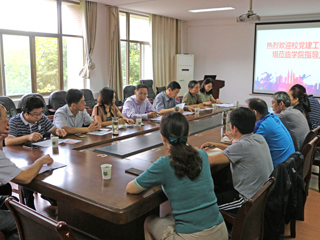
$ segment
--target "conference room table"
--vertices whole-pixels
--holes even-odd
[[[159,214],[159,205],[167,200],[160,186],[156,186],[137,195],[127,194],[125,189],[127,184],[137,176],[125,173],[126,169],[133,167],[145,171],[159,157],[167,154],[166,149],[162,146],[125,158],[119,158],[109,155],[101,157],[101,155],[93,151],[94,147],[98,147],[104,144],[111,144],[117,141],[126,141],[122,136],[131,136],[128,138],[141,138],[150,133],[149,130],[159,128],[159,124],[145,122],[145,132],[141,131],[135,135],[132,129],[127,129],[115,139],[109,136],[88,136],[89,140],[83,141],[80,145],[60,144],[58,148],[44,147],[33,150],[28,150],[18,146],[12,146],[4,147],[4,152],[19,168],[30,164],[43,155],[50,154],[55,161],[66,164],[68,166],[40,174],[29,184],[24,186],[58,201],[58,219],[66,221],[69,225],[92,235],[99,239],[143,239],[143,223],[146,217],[151,214]],[[189,137],[189,143],[196,147],[207,141],[214,141],[219,142],[221,138],[221,126]],[[218,109],[217,112],[202,111],[199,116],[186,116],[190,122],[199,121],[213,117],[221,112],[230,109]],[[106,163],[112,164],[112,176],[110,180],[103,180],[100,166]]]

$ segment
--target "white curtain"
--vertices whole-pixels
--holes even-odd
[[[173,81],[175,78],[174,73],[174,59],[175,55],[180,53],[181,45],[181,20],[174,19],[166,17],[156,15],[152,15],[152,44],[153,66],[153,74],[154,86],[157,87],[167,86],[169,82]]]
[[[91,57],[93,53],[94,49],[96,35],[97,13],[97,3],[83,0],[81,0],[80,4],[82,23],[82,27],[84,43],[85,57],[85,64],[83,68],[81,70],[79,74],[82,78],[86,79],[90,78],[90,71],[94,69],[95,65],[92,61]]]
[[[122,78],[121,57],[120,37],[119,22],[119,8],[117,7],[111,7],[109,8],[109,12],[110,20],[109,18],[110,26],[110,77],[110,81],[109,86],[113,88],[117,92],[119,100],[123,98],[123,87]]]

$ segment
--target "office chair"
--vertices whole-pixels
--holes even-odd
[[[153,88],[153,80],[149,79],[141,79],[140,82],[140,84],[144,84],[147,85],[148,89],[148,96],[147,96],[150,101],[150,99],[152,100],[154,99],[156,95],[155,94]]]
[[[10,117],[10,118],[16,115],[17,114],[17,110],[15,105],[11,98],[6,96],[0,96],[0,102],[2,102],[3,103],[5,108],[6,108],[8,117]]]
[[[53,113],[59,108],[67,104],[66,99],[66,91],[59,90],[59,91],[52,92],[49,97],[49,110],[52,114]]]
[[[134,95],[134,91],[136,90],[136,86],[132,85],[126,85],[125,87],[124,85],[123,91],[124,99],[122,100],[122,104],[124,104],[127,98],[128,98],[133,95]]]

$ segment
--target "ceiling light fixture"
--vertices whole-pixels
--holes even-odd
[[[204,12],[219,11],[232,10],[236,9],[232,7],[221,7],[219,8],[213,8],[201,9],[189,10],[189,12],[196,13],[200,12]]]

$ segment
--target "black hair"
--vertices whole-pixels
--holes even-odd
[[[303,93],[306,93],[306,88],[303,86],[299,84],[296,84],[291,87],[292,88],[296,88],[300,89]]]
[[[241,134],[248,134],[253,132],[254,130],[256,119],[256,117],[254,111],[248,108],[242,107],[241,107],[234,110],[230,113],[230,122],[232,127],[237,127],[237,128]]]
[[[213,94],[213,90],[214,82],[211,78],[206,78],[203,82],[200,89],[201,92],[207,95]],[[212,89],[208,92],[206,92],[205,87],[205,85],[207,85],[211,83],[212,85]]]
[[[169,83],[167,87],[168,90],[170,87],[171,90],[180,89],[181,89],[181,87],[179,83],[175,81],[173,81]]]
[[[37,96],[30,96],[25,100],[23,105],[22,108],[22,112],[25,113],[29,114],[32,110],[40,108],[44,108],[45,106],[45,104],[41,98]]]
[[[148,88],[146,84],[138,84],[136,88],[136,92],[137,91],[142,88],[146,88],[148,91]]]
[[[286,92],[280,91],[272,95],[272,98],[276,100],[278,104],[282,102],[284,103],[285,107],[290,107],[291,105],[291,101],[290,97]]]
[[[199,82],[195,80],[191,80],[188,84],[188,88],[194,89],[192,88],[194,88],[196,84],[199,84]]]
[[[288,90],[292,92],[292,97],[294,98],[298,98],[300,103],[304,106],[303,107],[307,113],[310,112],[311,112],[310,103],[308,97],[308,96],[305,91],[305,88],[302,86],[298,84],[297,84],[293,86],[292,86],[290,90]],[[303,90],[304,88],[304,92]]]
[[[66,99],[68,106],[71,106],[73,103],[78,104],[81,99],[83,96],[83,92],[79,91],[81,90],[75,89],[69,89],[66,94]]]
[[[105,105],[109,105],[111,108],[113,100],[115,91],[114,89],[108,87],[104,87],[100,92],[100,103],[105,113],[107,113],[106,108],[105,110]]]
[[[167,139],[171,145],[169,150],[170,162],[171,165],[174,169],[175,174],[180,178],[184,177],[186,175],[189,179],[194,180],[200,173],[202,169],[202,160],[198,151],[191,146],[187,144],[187,139],[189,132],[189,124],[185,116],[178,112],[170,112],[163,116],[160,125],[160,131],[161,135]]]
[[[260,115],[265,116],[267,113],[268,115],[268,107],[265,101],[261,99],[257,98],[252,98],[245,101],[247,102],[250,109],[257,111]]]

